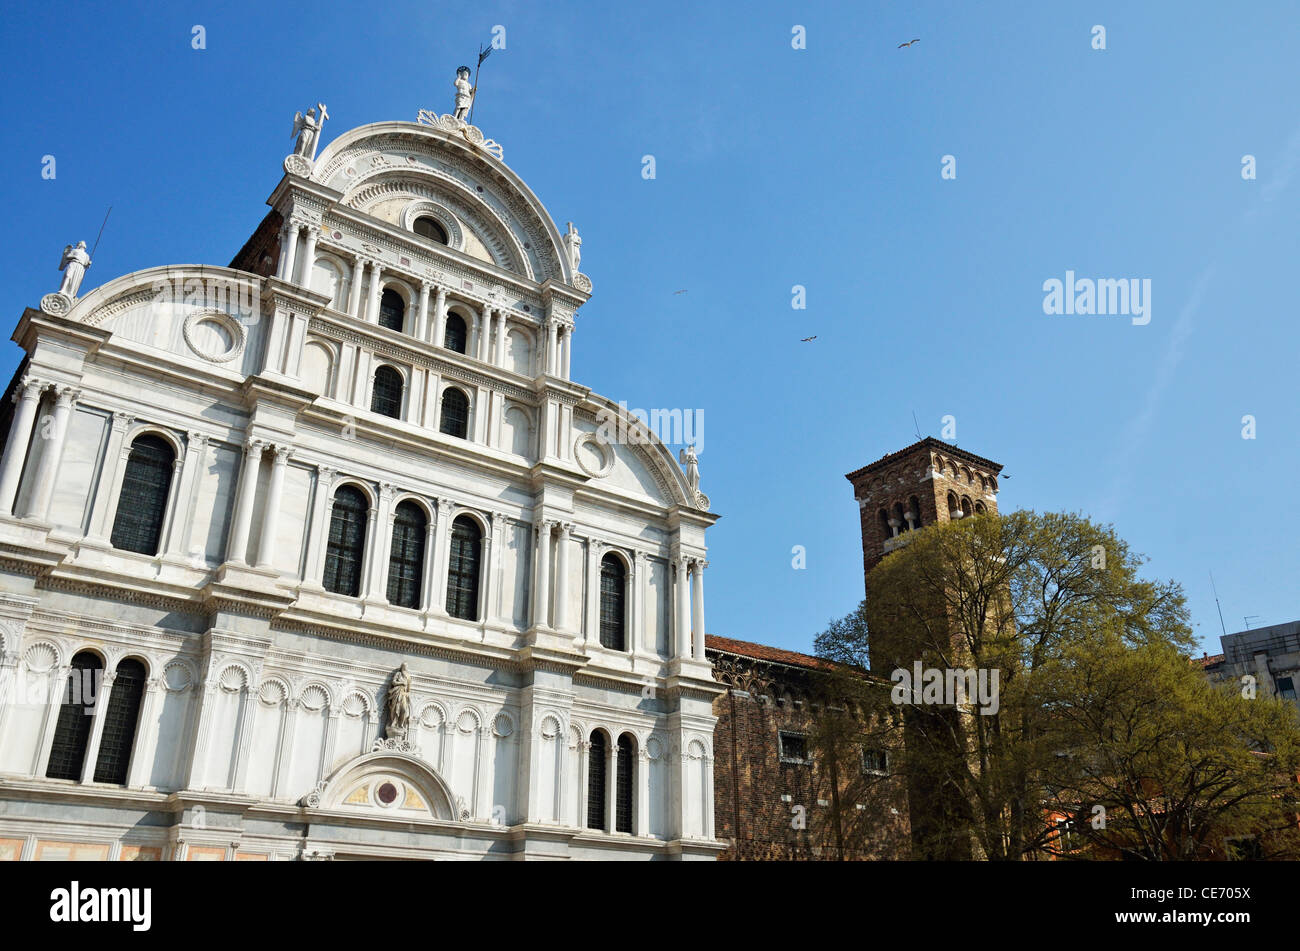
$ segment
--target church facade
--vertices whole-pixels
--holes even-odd
[[[715,859],[712,701],[722,692],[705,654],[703,573],[711,514],[693,465],[684,473],[667,449],[612,402],[569,379],[577,313],[592,293],[572,225],[563,233],[490,139],[455,115],[376,123],[344,132],[316,155],[325,107],[299,118],[299,143],[269,199],[270,211],[229,266],[161,266],[122,276],[78,297],[85,247],[66,251],[64,286],[21,315],[13,336],[26,355],[10,386],[0,476],[0,859],[604,858]]]

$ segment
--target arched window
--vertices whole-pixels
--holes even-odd
[[[600,642],[603,647],[621,651],[625,650],[625,570],[622,560],[613,554],[608,554],[602,559],[600,574]]]
[[[973,513],[973,506],[969,497],[963,496],[961,500],[961,509],[964,517],[970,517]]]
[[[905,532],[909,530],[909,526],[904,516],[904,511],[901,503],[895,503],[893,509],[893,516],[899,525],[898,529],[899,533]]]
[[[369,505],[366,496],[355,486],[345,485],[336,492],[333,504],[329,529],[323,584],[328,591],[352,597],[359,595]]]
[[[921,509],[919,499],[915,496],[911,496],[908,502],[908,512],[912,515],[913,521],[912,520],[913,528],[918,529],[921,527]]]
[[[413,224],[413,229],[416,234],[431,240],[445,245],[449,243],[447,232],[440,222],[429,216],[420,216]]]
[[[393,605],[409,608],[420,608],[427,522],[424,511],[414,502],[408,500],[400,503],[395,508],[387,588],[387,599]]]
[[[606,770],[608,754],[606,737],[602,731],[596,730],[591,734],[588,754],[587,827],[593,829],[606,830]]]
[[[119,663],[104,714],[104,721],[93,781],[121,785],[127,784],[128,773],[146,679],[146,669],[139,660],[127,659]]]
[[[463,354],[467,353],[467,329],[465,321],[457,314],[448,314],[446,318],[443,346],[447,349]]]
[[[102,679],[103,664],[99,657],[89,652],[80,652],[73,657],[69,676],[61,703],[46,772],[47,778],[81,780],[92,725],[94,709]]]
[[[976,502],[974,507],[975,515],[984,515],[987,511],[985,505],[981,502]]]
[[[947,497],[948,507],[950,518],[961,518],[961,512],[957,497],[954,493],[950,491]]]
[[[889,517],[885,509],[881,508],[878,512],[878,517],[883,537],[887,539],[892,537],[894,533],[889,523]]]
[[[459,516],[453,521],[450,549],[446,610],[453,617],[472,621],[478,618],[480,552],[482,533],[476,521],[468,516]]]
[[[110,542],[115,548],[151,555],[158,554],[161,534],[171,483],[175,454],[170,444],[159,435],[148,434],[138,437],[133,443],[127,462]]]
[[[401,295],[395,290],[390,288],[382,290],[379,312],[379,325],[387,329],[402,332],[404,324],[405,303]]]
[[[467,397],[460,389],[450,387],[444,391],[441,401],[440,418],[439,428],[440,432],[460,438],[467,438],[469,411],[469,402]]]
[[[617,748],[615,826],[615,831],[629,833],[633,831],[634,744],[630,735],[624,734],[619,737]]]
[[[401,418],[402,404],[403,379],[400,372],[392,366],[384,365],[376,369],[373,382],[371,411],[396,419]]]

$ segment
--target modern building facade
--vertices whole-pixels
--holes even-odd
[[[713,699],[721,693],[705,653],[703,582],[710,503],[664,447],[610,401],[569,378],[576,317],[591,293],[572,224],[564,233],[490,140],[459,118],[421,113],[420,121],[367,124],[336,137],[318,156],[311,126],[267,202],[272,208],[228,267],[174,264],[123,275],[85,294],[53,293],[21,316],[13,336],[26,355],[11,385],[0,493],[0,858],[292,859],[297,858],[713,858]]]

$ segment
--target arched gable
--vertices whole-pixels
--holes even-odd
[[[360,756],[344,764],[302,801],[304,806],[326,810],[367,813],[373,816],[386,816],[401,820],[421,819],[454,820],[456,816],[451,788],[443,778],[425,762],[411,755],[385,750],[381,750]]]

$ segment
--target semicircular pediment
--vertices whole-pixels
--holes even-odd
[[[421,760],[408,754],[382,750],[360,756],[343,765],[303,800],[304,805],[323,809],[356,812],[407,820],[422,819],[454,820],[457,816],[450,788],[438,773]]]
[[[374,185],[381,183],[429,200],[454,200],[467,216],[466,223],[501,258],[494,262],[541,283],[549,279],[573,286],[576,277],[563,247],[562,237],[542,203],[508,166],[454,133],[438,127],[404,122],[386,122],[367,125],[348,131],[329,144],[315,161],[311,179],[343,194],[342,204],[365,211],[375,203]]]

